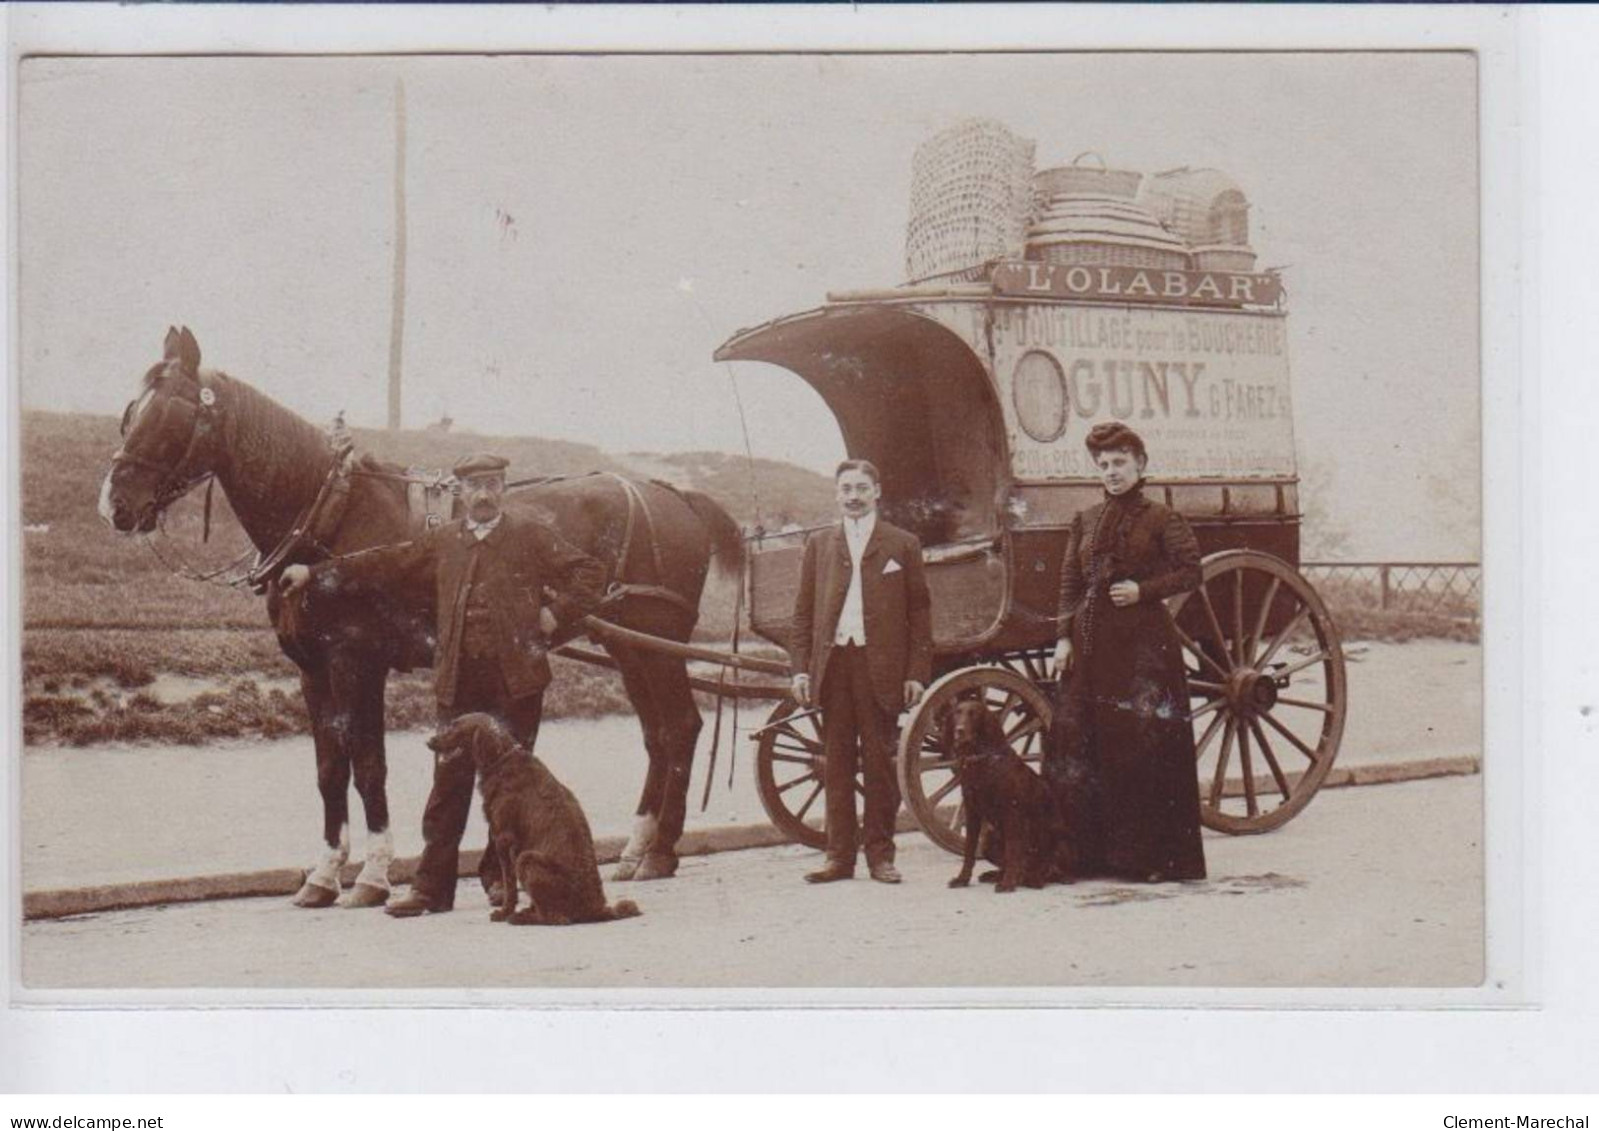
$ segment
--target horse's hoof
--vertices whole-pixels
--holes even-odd
[[[678,866],[678,859],[674,856],[651,854],[644,858],[632,878],[637,881],[645,881],[670,878],[674,876]]]
[[[635,879],[639,868],[642,861],[637,859],[621,859],[617,864],[610,877],[613,882],[627,882]]]
[[[292,901],[293,906],[310,909],[323,909],[333,906],[339,898],[339,891],[306,881],[295,895]]]
[[[357,882],[341,902],[341,906],[348,908],[368,908],[385,906],[390,894],[389,890],[370,884]]]

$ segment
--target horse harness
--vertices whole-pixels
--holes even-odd
[[[659,582],[664,582],[665,574],[653,521],[647,501],[635,483],[614,472],[601,473],[615,480],[622,488],[628,503],[627,515],[621,546],[598,611],[604,611],[631,597],[662,601],[684,611],[695,623],[698,618],[698,609],[679,594],[660,583],[652,585],[621,581],[621,576],[626,568],[638,522],[641,518],[651,552],[655,576]],[[654,484],[677,493],[672,485],[653,479]]]
[[[411,468],[400,474],[357,468],[353,444],[345,433],[333,441],[333,459],[315,498],[299,515],[289,531],[269,553],[257,553],[255,562],[241,582],[260,595],[296,557],[308,548],[324,558],[335,556],[329,545],[348,508],[352,477],[356,474],[405,482],[410,530],[417,535],[441,526],[450,519],[455,495],[453,476]],[[628,504],[622,542],[598,610],[602,612],[630,598],[666,602],[697,621],[697,608],[681,595],[662,584],[665,574],[649,504],[636,484],[615,472],[602,472],[621,486]],[[182,456],[171,469],[122,447],[112,456],[112,464],[122,462],[164,473],[167,478],[155,494],[160,508],[214,477],[214,472],[186,473],[207,442],[214,444],[225,420],[214,387],[197,376],[198,392],[194,399],[169,391],[160,411],[175,403],[190,414],[189,437]],[[649,544],[657,584],[644,584],[622,580],[640,523]],[[514,488],[542,486],[567,477],[552,476],[509,484]],[[121,429],[126,437],[138,399],[124,410]],[[654,484],[677,493],[673,485],[652,479]],[[210,492],[206,501],[206,526],[209,530]]]

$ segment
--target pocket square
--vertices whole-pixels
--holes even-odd
[[[901,571],[902,568],[896,559],[890,559],[886,564],[882,572],[885,575]]]

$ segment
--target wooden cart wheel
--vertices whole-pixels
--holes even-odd
[[[1338,632],[1320,597],[1302,576],[1280,559],[1257,551],[1235,550],[1206,557],[1201,588],[1170,602],[1187,653],[1203,824],[1231,834],[1263,833],[1281,826],[1307,805],[1331,769],[1339,747],[1347,705],[1344,657]]]
[[[903,798],[923,830],[939,846],[957,855],[964,850],[965,818],[953,756],[943,745],[943,720],[956,700],[967,694],[979,695],[999,720],[1013,750],[1036,767],[1042,756],[1043,736],[1048,727],[1051,709],[1046,694],[1031,680],[1003,666],[962,668],[934,681],[900,735],[898,764]]]
[[[775,707],[757,735],[757,783],[760,799],[771,823],[792,840],[818,850],[826,847],[824,775],[826,760],[823,750],[820,712],[816,709],[801,709],[793,699],[784,699]],[[856,783],[857,816],[864,798],[864,788],[858,775]]]

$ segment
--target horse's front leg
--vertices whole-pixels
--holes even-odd
[[[355,787],[362,800],[366,825],[366,841],[362,868],[342,906],[353,908],[385,906],[391,892],[389,871],[395,855],[386,794],[386,762],[384,718],[385,689],[388,671],[385,661],[375,656],[358,655],[345,658],[341,668],[346,674],[333,679],[335,698],[348,701],[348,714],[351,724],[344,737],[353,768]]]
[[[332,696],[325,668],[301,668],[301,688],[309,713],[316,756],[318,786],[324,805],[323,846],[314,865],[293,900],[295,907],[317,909],[332,906],[338,898],[341,887],[340,873],[349,856],[348,799],[351,765],[333,715]]]

